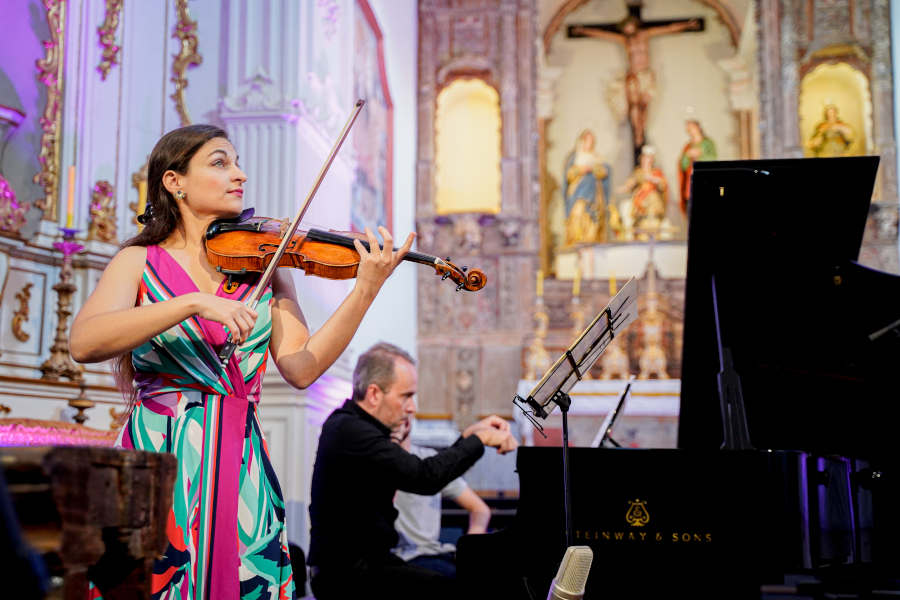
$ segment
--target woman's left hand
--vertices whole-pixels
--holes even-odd
[[[365,227],[365,234],[368,240],[370,248],[368,252],[359,240],[354,240],[354,246],[361,257],[356,279],[356,286],[373,296],[377,294],[383,284],[410,250],[416,234],[411,232],[402,247],[395,251],[393,247],[393,238],[386,228],[379,226],[378,230],[384,240],[383,248],[379,247],[378,240],[370,228]]]

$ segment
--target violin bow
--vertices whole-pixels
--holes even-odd
[[[355,121],[365,102],[364,100],[359,99],[343,128],[328,157],[310,189],[304,202],[290,226],[285,232],[283,238],[256,287],[249,300],[249,306],[254,309],[274,276],[275,271],[316,193]],[[217,355],[225,369],[237,346],[234,342],[228,339]]]

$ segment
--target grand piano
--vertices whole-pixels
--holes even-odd
[[[865,593],[873,589],[900,590],[900,386],[900,277],[860,266],[858,258],[878,166],[878,157],[695,163],[688,247],[679,446],[676,450],[571,448],[570,457],[574,545],[590,545],[595,555],[584,598],[760,598],[761,588],[789,592],[793,574],[806,579],[810,593]],[[457,556],[458,575],[477,598],[544,599],[566,548],[561,448],[522,447],[517,453],[520,499],[514,523],[497,533],[459,538]]]

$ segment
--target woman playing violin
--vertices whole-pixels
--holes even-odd
[[[149,163],[147,208],[142,219],[144,229],[125,244],[108,266],[71,326],[70,351],[76,361],[87,364],[115,358],[117,380],[126,396],[129,412],[116,446],[176,454],[179,463],[173,507],[168,522],[169,548],[155,566],[153,580],[154,598],[296,598],[289,558],[282,493],[271,465],[256,408],[269,351],[283,379],[297,388],[306,388],[322,375],[346,348],[379,290],[412,245],[414,233],[394,252],[390,232],[379,226],[384,248],[368,228],[369,252],[356,240],[360,261],[354,289],[321,329],[311,336],[298,302],[291,275],[279,269],[255,310],[244,303],[260,274],[250,274],[229,294],[223,285],[225,277],[207,263],[203,235],[214,220],[235,217],[242,212],[245,177],[226,131],[210,125],[192,125],[165,134],[154,148]],[[224,369],[216,354],[229,337],[240,345]]]

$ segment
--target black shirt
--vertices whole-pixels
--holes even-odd
[[[363,558],[390,552],[399,539],[393,525],[398,513],[392,504],[396,490],[425,495],[436,494],[451,481],[464,473],[482,456],[485,447],[476,435],[460,439],[452,446],[425,460],[408,453],[390,439],[390,430],[352,400],[347,400],[342,407],[334,411],[323,424],[312,478],[310,511],[311,525],[311,538],[308,564],[326,569],[352,566]]]

